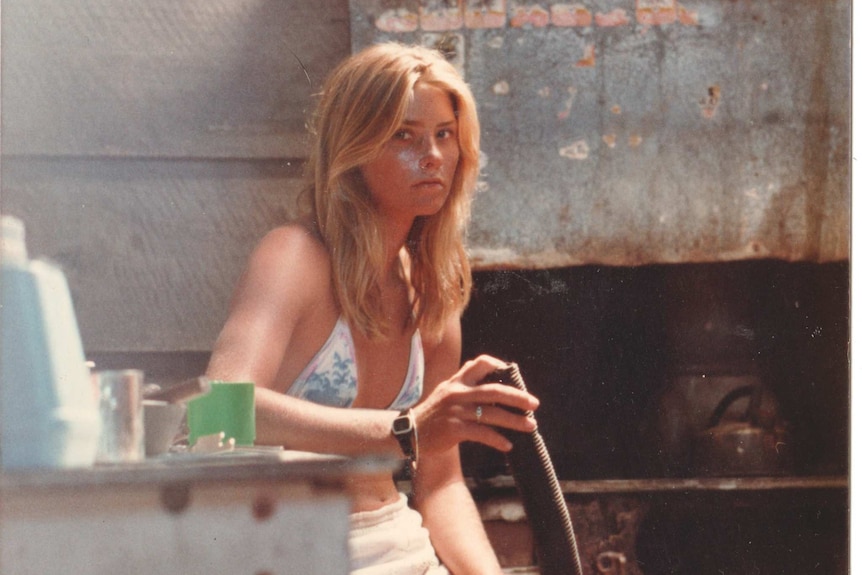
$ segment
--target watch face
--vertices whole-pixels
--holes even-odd
[[[406,416],[400,416],[394,420],[392,425],[393,433],[398,434],[402,434],[408,432],[412,429],[410,418]]]

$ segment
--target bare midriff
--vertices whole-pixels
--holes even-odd
[[[372,475],[352,476],[348,477],[346,488],[352,500],[352,513],[376,510],[386,505],[397,501],[399,494],[391,475],[385,474],[383,475]]]

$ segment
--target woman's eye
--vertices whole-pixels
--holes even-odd
[[[409,132],[406,130],[397,130],[393,136],[393,139],[400,140],[407,140],[409,137]]]
[[[451,138],[454,134],[454,130],[447,128],[446,129],[442,129],[437,133],[437,137],[441,139]]]

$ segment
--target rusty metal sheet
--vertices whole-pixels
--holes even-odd
[[[767,258],[818,261],[844,260],[849,254],[849,186],[850,0],[788,2],[780,0],[596,0],[579,4],[515,0],[350,0],[353,50],[383,40],[446,45],[473,88],[479,103],[485,161],[470,231],[471,256],[477,269],[508,267],[535,268],[594,263],[618,265]]]

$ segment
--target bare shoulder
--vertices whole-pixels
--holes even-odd
[[[208,371],[223,377],[251,379],[263,386],[275,389],[284,383],[280,377],[286,365],[286,350],[291,349],[290,359],[302,356],[307,361],[314,352],[301,347],[311,340],[319,346],[318,340],[323,337],[312,329],[323,324],[335,313],[329,282],[329,259],[323,244],[305,227],[293,224],[271,230],[259,242],[250,257],[234,292],[227,320],[215,345]],[[303,333],[303,338],[295,338],[294,333]]]
[[[275,274],[281,273],[302,278],[304,284],[319,281],[328,281],[330,270],[330,257],[323,243],[315,233],[301,224],[290,224],[270,230],[258,244],[252,257],[252,263],[261,264]]]
[[[319,297],[321,293],[327,293],[331,276],[329,255],[321,240],[306,227],[299,224],[290,224],[270,230],[261,240],[253,251],[240,283],[236,296],[241,299],[262,301],[270,298],[302,307],[311,299]]]
[[[310,265],[329,267],[329,256],[324,244],[317,234],[308,227],[299,223],[293,223],[275,228],[268,232],[257,246],[256,252],[261,252],[265,256],[281,259],[293,260],[298,259]]]

